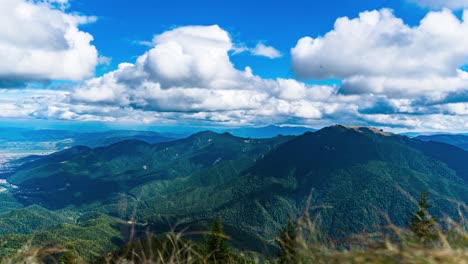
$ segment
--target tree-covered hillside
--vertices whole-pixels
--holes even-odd
[[[240,171],[246,166],[254,162],[276,146],[288,140],[290,137],[278,137],[271,139],[246,139],[235,137],[229,134],[218,134],[211,132],[200,132],[185,139],[153,145],[142,141],[132,140],[124,141],[108,146],[93,149],[79,146],[46,156],[25,164],[18,168],[15,174],[8,178],[9,182],[19,186],[20,190],[16,193],[16,197],[26,203],[36,203],[51,208],[60,208],[72,205],[79,205],[99,201],[110,197],[118,193],[127,193],[134,188],[153,181],[169,181],[194,175],[205,169],[213,170],[231,165],[234,171]]]
[[[434,205],[429,211],[437,217],[450,216],[457,220],[459,210],[453,201],[468,203],[468,152],[447,144],[421,141],[365,127],[332,126],[315,132],[308,132],[298,137],[277,137],[269,139],[239,138],[226,133],[201,132],[181,140],[155,144],[132,140],[98,148],[76,147],[31,161],[21,166],[7,181],[20,187],[6,192],[6,200],[19,202],[24,205],[37,204],[43,207],[33,206],[0,214],[0,222],[7,226],[16,220],[26,225],[19,229],[9,228],[5,235],[28,239],[33,233],[54,234],[54,241],[73,241],[72,234],[61,240],[61,230],[80,230],[86,235],[89,221],[98,225],[103,218],[114,222],[99,241],[100,249],[110,249],[122,244],[128,234],[122,234],[120,227],[126,223],[136,226],[135,234],[140,238],[148,232],[159,234],[175,229],[197,233],[197,229],[207,230],[209,223],[218,216],[222,218],[228,235],[238,242],[236,247],[268,254],[279,231],[288,219],[297,217],[307,210],[323,232],[336,239],[351,234],[377,230],[389,220],[398,226],[406,226],[410,220],[411,212],[417,209],[411,198],[423,191],[428,192]],[[25,220],[28,211],[32,214],[35,225],[28,226]],[[114,242],[105,240],[113,236]],[[88,220],[83,223],[83,214]]]

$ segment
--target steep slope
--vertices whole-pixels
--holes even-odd
[[[47,207],[58,208],[70,205],[78,205],[106,199],[117,193],[124,193],[139,185],[157,180],[171,180],[192,175],[204,169],[219,166],[234,161],[237,166],[245,166],[252,163],[277,145],[287,141],[289,137],[279,137],[272,139],[257,140],[238,138],[226,133],[201,132],[185,139],[152,145],[142,141],[130,140],[117,143],[110,146],[93,149],[85,147],[77,147],[53,154],[25,164],[18,169],[15,174],[8,178],[8,181],[20,187],[16,197],[26,203],[36,203]]]
[[[466,164],[463,160],[468,160],[468,152],[456,152],[452,146],[441,144],[435,145],[412,140],[408,138],[384,133],[375,129],[335,126],[323,129],[316,133],[307,134],[294,140],[275,150],[254,166],[247,174],[248,181],[266,182],[274,192],[266,197],[261,194],[257,201],[263,206],[268,206],[266,220],[275,220],[275,213],[284,213],[271,204],[289,203],[290,208],[304,210],[305,206],[304,201],[311,189],[315,205],[330,205],[330,209],[320,210],[324,229],[333,234],[357,232],[372,228],[375,224],[386,224],[379,214],[386,213],[395,224],[404,225],[409,212],[414,206],[398,188],[401,188],[415,197],[419,191],[432,191],[435,205],[435,214],[442,209],[449,214],[454,212],[455,206],[443,199],[444,196],[468,202],[468,191],[466,179]],[[241,208],[245,206],[244,201],[239,204]],[[282,167],[274,166],[281,161]]]
[[[66,217],[58,213],[53,212],[41,207],[36,205],[34,205],[27,207],[13,210],[0,214],[0,235],[9,234],[29,234],[39,229],[43,229],[69,221]]]
[[[105,253],[114,250],[118,248],[128,241],[132,226],[118,219],[97,213],[89,213],[82,216],[72,223],[66,222],[36,230],[33,234],[15,234],[11,233],[0,237],[0,262],[15,263],[25,262],[10,258],[26,251],[34,252],[35,249],[49,250],[49,254],[53,252],[61,253],[63,249],[75,251],[83,260],[88,261]],[[44,259],[43,263],[56,263],[56,261]],[[6,257],[8,259],[1,259]]]
[[[157,222],[159,217],[169,216],[173,220],[187,219],[195,221],[221,215],[227,224],[269,239],[273,238],[280,226],[291,216],[298,215],[305,210],[308,196],[312,193],[312,206],[320,206],[312,210],[314,216],[320,215],[320,222],[324,230],[330,234],[337,236],[354,232],[371,231],[377,226],[387,224],[381,214],[387,214],[395,224],[404,225],[415,206],[405,194],[417,196],[420,191],[429,191],[434,203],[433,213],[440,216],[444,213],[456,217],[456,207],[445,198],[468,202],[468,190],[466,176],[468,153],[463,151],[457,152],[451,145],[427,143],[369,128],[332,126],[313,133],[307,133],[288,142],[274,149],[240,175],[220,184],[200,186],[195,189],[180,188],[175,192],[163,193],[166,189],[160,186],[163,194],[154,199],[144,197],[141,205],[140,218],[148,217],[149,221]]]

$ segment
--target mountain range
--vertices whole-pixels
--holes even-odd
[[[91,132],[60,129],[36,129],[9,127],[3,127],[0,133],[0,178],[6,178],[16,167],[36,157],[33,155],[44,155],[59,151],[76,146],[84,146],[92,148],[106,146],[126,140],[140,140],[152,144],[171,141],[176,139],[180,139],[204,130],[201,128],[194,128],[192,133],[183,130],[171,132],[166,129],[162,132],[148,131],[119,130],[97,131]],[[273,126],[267,126],[265,127],[252,127],[221,129],[215,130],[219,133],[223,133],[228,132],[237,136],[252,138],[269,138],[281,135],[299,135],[309,131],[315,131],[314,129],[303,127]]]
[[[417,139],[423,141],[429,141],[440,142],[456,146],[465,150],[468,150],[468,136],[463,134],[437,134],[433,135],[422,135],[415,137]]]
[[[200,132],[185,138],[155,144],[132,139],[97,148],[78,146],[48,155],[35,157],[23,162],[7,180],[13,187],[0,194],[1,204],[0,223],[6,226],[21,226],[3,234],[8,237],[15,236],[19,241],[26,240],[41,229],[63,233],[67,243],[75,243],[70,232],[103,225],[108,232],[100,237],[102,250],[109,250],[126,240],[125,226],[130,222],[143,230],[160,233],[177,223],[180,228],[204,228],[215,216],[221,216],[233,241],[245,241],[238,246],[252,250],[261,251],[270,246],[280,227],[290,218],[294,218],[308,210],[324,231],[332,237],[340,237],[353,233],[374,231],[380,226],[388,224],[384,215],[397,226],[407,225],[410,214],[416,207],[409,197],[415,197],[422,191],[428,191],[434,206],[430,212],[439,217],[450,216],[457,219],[457,205],[452,200],[468,203],[468,153],[461,148],[444,143],[409,138],[366,127],[350,127],[337,125],[296,136],[280,136],[259,139],[238,137],[228,133]],[[16,247],[8,242],[6,247],[12,250]],[[28,213],[36,217],[28,219]]]

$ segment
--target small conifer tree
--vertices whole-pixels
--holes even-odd
[[[206,249],[209,256],[209,260],[214,263],[226,263],[229,257],[230,253],[230,249],[227,243],[227,237],[224,232],[221,217],[217,216],[212,226],[210,233],[206,237],[205,241],[206,245]]]
[[[65,251],[62,256],[58,259],[58,263],[61,264],[74,264],[78,263],[78,259],[76,255],[73,251]]]
[[[278,256],[278,261],[282,264],[297,263],[297,231],[296,227],[290,219],[289,219],[286,225],[280,231],[278,237],[276,241],[280,249]]]
[[[412,213],[409,229],[414,237],[417,241],[425,244],[433,242],[438,239],[437,228],[437,219],[433,217],[429,214],[428,209],[433,206],[429,204],[427,192],[423,192],[420,194],[420,198],[418,202],[418,210]]]

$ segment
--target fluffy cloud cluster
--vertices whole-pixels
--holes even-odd
[[[334,30],[330,31],[323,37],[316,38],[306,37],[299,40],[296,46],[292,49],[293,67],[298,76],[302,78],[312,79],[337,78],[343,80],[343,86],[341,92],[347,94],[363,94],[367,93],[384,94],[393,97],[402,97],[423,96],[435,99],[444,97],[448,94],[468,87],[468,74],[458,68],[468,63],[468,12],[464,13],[462,21],[449,11],[431,12],[415,27],[409,27],[400,19],[394,16],[391,10],[384,9],[379,11],[363,12],[356,19],[341,18],[336,21]]]
[[[423,130],[466,130],[468,126],[468,73],[461,69],[468,61],[468,11],[461,20],[448,10],[427,13],[418,26],[410,27],[388,10],[364,12],[356,18],[338,18],[332,31],[319,38],[303,37],[291,51],[293,68],[299,78],[315,80],[333,78],[341,80],[342,86],[308,84],[292,79],[264,79],[254,74],[250,67],[240,70],[233,65],[229,55],[239,51],[227,32],[218,26],[189,26],[176,28],[162,33],[154,38],[148,51],[141,55],[132,63],[121,63],[117,69],[99,77],[86,80],[62,92],[37,91],[28,96],[14,95],[14,90],[0,90],[0,107],[5,110],[0,116],[27,115],[37,118],[77,120],[139,122],[165,124],[196,123],[235,125],[253,124],[258,125],[277,123],[302,124],[318,127],[337,123]],[[250,53],[273,58],[282,55],[274,48],[259,44],[253,49],[247,49]],[[66,0],[42,1],[35,6],[69,17],[56,7],[67,4]],[[57,41],[48,49],[57,50],[71,50],[67,42]],[[52,34],[45,39],[35,42],[38,47],[60,35]],[[0,40],[5,38],[6,32],[0,32]],[[19,38],[15,43],[22,43]]]
[[[410,27],[394,15],[391,10],[384,9],[379,11],[362,12],[358,18],[350,19],[346,17],[337,19],[333,30],[318,38],[305,37],[299,40],[296,46],[291,50],[293,67],[298,77],[308,79],[318,79],[337,78],[343,82],[338,94],[358,97],[369,102],[358,106],[359,116],[372,124],[382,125],[452,130],[456,127],[466,129],[468,92],[468,73],[460,69],[468,63],[468,11],[465,11],[460,19],[447,9],[436,12],[429,12],[420,22],[418,26]],[[441,1],[432,1],[433,5]]]
[[[69,1],[65,0],[47,0],[39,1],[17,0],[2,0],[0,11],[0,80],[20,80],[18,81],[59,79],[66,80],[78,80],[92,76],[98,61],[98,54],[96,48],[89,43],[94,39],[90,34],[80,31],[78,25],[93,22],[96,18],[67,14],[64,10]]]
[[[254,75],[248,66],[244,71],[237,70],[231,62],[228,53],[233,50],[234,46],[228,33],[216,25],[214,26],[190,26],[177,28],[163,33],[154,38],[154,47],[138,58],[134,64],[126,63],[120,64],[118,69],[103,76],[89,80],[77,87],[71,97],[74,102],[105,105],[117,105],[121,107],[163,113],[178,113],[185,118],[199,119],[220,122],[250,123],[258,119],[274,119],[280,117],[284,118],[315,119],[321,118],[326,107],[323,101],[336,92],[336,87],[322,86],[309,86],[294,80],[279,79],[275,80],[266,80]]]
[[[387,10],[364,12],[356,19],[341,18],[336,21],[335,29],[321,38],[314,39],[307,37],[300,40],[292,50],[293,65],[299,77],[315,79],[337,78],[342,80],[342,87],[310,85],[291,79],[265,79],[254,75],[249,67],[241,71],[235,68],[228,55],[235,48],[228,33],[217,26],[192,26],[177,28],[163,33],[155,37],[152,48],[137,59],[135,63],[122,63],[118,69],[98,78],[88,80],[79,85],[66,97],[68,102],[35,111],[33,116],[51,118],[106,120],[124,120],[131,118],[146,122],[175,122],[188,121],[238,125],[247,124],[292,123],[312,125],[318,127],[335,123],[430,130],[439,129],[444,130],[465,129],[468,125],[468,85],[468,74],[458,69],[466,62],[467,47],[466,42],[459,34],[465,34],[466,26],[464,20],[460,21],[449,11],[433,12],[428,14],[417,27],[410,27]]]
[[[437,9],[445,8],[456,9],[462,9],[468,7],[468,1],[466,0],[409,0],[423,7],[427,7]]]

